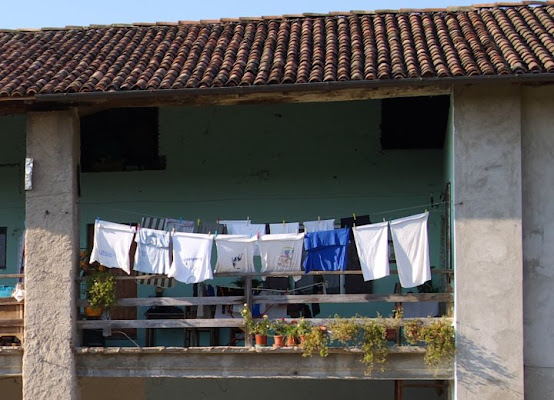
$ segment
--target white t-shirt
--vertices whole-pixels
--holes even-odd
[[[90,258],[90,262],[99,262],[100,264],[110,268],[118,268],[123,270],[130,275],[130,258],[129,254],[136,228],[128,225],[119,224],[100,220],[95,221],[93,248]]]
[[[388,234],[388,222],[382,222],[380,223],[358,226],[353,227],[353,232],[364,280],[365,281],[378,279],[389,275],[389,257]]]
[[[134,270],[146,273],[155,274],[164,274],[168,271],[170,263],[169,252],[170,236],[168,232],[145,228],[139,229],[135,238],[135,242],[137,242],[137,248],[135,256]]]
[[[282,272],[280,271],[292,272],[301,271],[301,262],[304,233],[298,234],[273,234],[262,236],[258,241],[260,251],[262,267],[262,272]],[[293,278],[296,280],[300,279],[300,275]]]
[[[201,234],[176,232],[172,234],[173,244],[173,260],[168,272],[168,277],[173,277],[177,280],[184,283],[198,283],[208,279],[213,279],[213,275],[211,267],[211,255],[213,240],[213,235],[209,234]]]
[[[215,268],[216,272],[254,272],[254,266],[253,259],[255,243],[258,238],[239,235],[219,235],[214,238],[216,244],[217,252],[217,262]]]

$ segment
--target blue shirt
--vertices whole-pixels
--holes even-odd
[[[349,242],[350,228],[337,229],[327,231],[311,232],[307,233],[304,239],[304,247],[306,250],[306,257],[304,260],[303,265],[306,272],[313,271],[334,271],[345,270],[347,262],[347,247]]]

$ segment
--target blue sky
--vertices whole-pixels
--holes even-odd
[[[376,0],[275,0],[203,0],[92,0],[84,1],[76,0],[17,0],[4,3],[0,15],[0,28],[9,29],[51,27],[61,27],[69,25],[81,25],[144,22],[213,19],[228,17],[271,15],[308,12],[326,12],[330,11],[442,7],[457,5],[470,5],[479,1],[449,0],[400,0],[396,1]]]

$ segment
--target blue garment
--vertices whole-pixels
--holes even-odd
[[[304,242],[304,247],[306,251],[306,257],[303,263],[304,268],[306,272],[313,271],[338,271],[345,270],[347,262],[347,247],[349,242],[350,228],[345,228],[333,230],[314,232],[308,232],[305,237]]]

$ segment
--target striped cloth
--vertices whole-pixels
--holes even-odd
[[[177,284],[174,278],[162,277],[164,278],[159,278],[143,279],[137,280],[137,283],[165,288],[173,287]],[[141,221],[141,227],[146,228],[160,230],[165,230],[166,224],[166,218],[150,217],[143,217]],[[136,276],[141,276],[150,275],[135,270]]]

